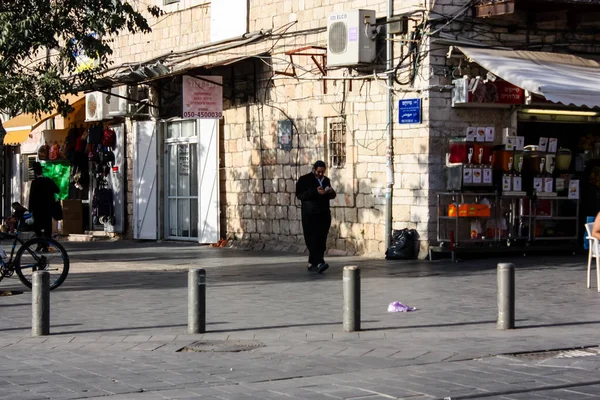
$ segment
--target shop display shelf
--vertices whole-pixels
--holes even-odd
[[[577,240],[577,232],[579,232],[579,200],[566,197],[553,197],[535,198],[522,193],[513,193],[506,195],[501,195],[497,193],[472,193],[451,192],[438,194],[437,237],[439,243],[450,244],[450,232],[454,232],[453,238],[454,244],[448,249],[455,260],[454,251],[465,251],[486,248],[490,246],[514,250],[514,245],[520,243],[527,247],[537,242],[541,243],[546,242],[564,241],[566,246]],[[491,202],[491,215],[487,217],[475,216],[447,216],[447,208],[449,204],[460,202],[465,203],[473,202],[486,197]],[[479,239],[472,239],[468,238],[469,223],[476,220],[488,221],[493,220],[505,220],[506,226],[501,233],[496,232],[496,236]],[[563,222],[574,223],[574,236],[538,236],[534,227],[546,225],[553,222]],[[551,215],[536,215],[540,209],[538,200],[551,202],[549,211]],[[573,202],[574,206],[564,210],[561,206],[565,202]],[[486,222],[482,222],[482,229],[486,230]],[[566,211],[568,215],[560,215]]]
[[[459,219],[457,220],[476,219],[489,219],[492,217],[490,216],[458,216],[460,217],[452,216],[441,216],[438,218],[446,220],[454,220]]]

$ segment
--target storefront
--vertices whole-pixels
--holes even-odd
[[[63,203],[64,219],[55,225],[53,232],[66,235],[97,231],[116,233],[124,232],[124,196],[125,183],[123,177],[125,142],[124,122],[115,119],[101,120],[89,119],[85,96],[83,94],[69,98],[73,109],[65,118],[55,112],[37,116],[21,115],[7,122],[12,135],[7,134],[4,141],[14,146],[12,169],[8,172],[12,178],[11,191],[11,201],[18,201],[24,205],[28,205],[30,184],[34,177],[31,170],[32,163],[38,161],[43,165],[44,175],[53,179],[60,189],[59,198]]]
[[[463,109],[470,125],[475,121],[477,126],[465,126],[464,134],[450,139],[446,167],[446,191],[437,194],[437,238],[444,250],[474,250],[485,251],[491,248],[558,249],[580,249],[585,233],[584,224],[598,213],[600,178],[600,115],[596,107],[600,106],[600,63],[568,55],[484,49],[460,48],[461,52],[479,69],[477,76],[466,76],[455,80],[452,104],[455,110]],[[469,111],[478,115],[469,119]]]

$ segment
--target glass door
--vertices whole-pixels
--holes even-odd
[[[199,236],[199,224],[198,213],[199,207],[198,156],[198,138],[195,120],[168,122],[165,141],[166,158],[165,162],[166,195],[166,221],[167,237],[172,239],[197,241]]]

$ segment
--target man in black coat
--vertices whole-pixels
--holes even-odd
[[[320,273],[324,272],[329,266],[324,260],[324,256],[326,249],[327,236],[331,223],[330,200],[336,198],[336,193],[331,187],[329,178],[324,175],[326,170],[326,164],[322,161],[316,161],[311,172],[300,177],[296,185],[296,196],[302,203],[301,209],[302,223],[305,241],[309,252],[308,267],[308,271],[316,271]]]
[[[35,177],[31,184],[29,198],[29,210],[32,214],[34,219],[34,229],[37,236],[51,238],[52,234],[52,213],[55,201],[55,194],[59,194],[59,189],[55,182],[51,179],[43,176],[43,171],[41,163],[35,162],[32,167]]]

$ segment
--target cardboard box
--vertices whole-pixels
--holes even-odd
[[[83,220],[83,206],[81,200],[62,200],[63,215],[63,219],[72,219],[70,220],[78,219]]]
[[[62,234],[66,235],[71,234],[83,234],[83,219],[81,218],[79,219],[63,219],[62,222]]]
[[[63,235],[72,234],[83,234],[83,206],[81,200],[63,200],[62,204],[63,208],[62,233]]]
[[[489,217],[491,214],[491,209],[488,205],[484,204],[458,204],[458,217]],[[448,216],[453,217],[457,217],[457,208],[456,204],[450,204],[448,207]]]

